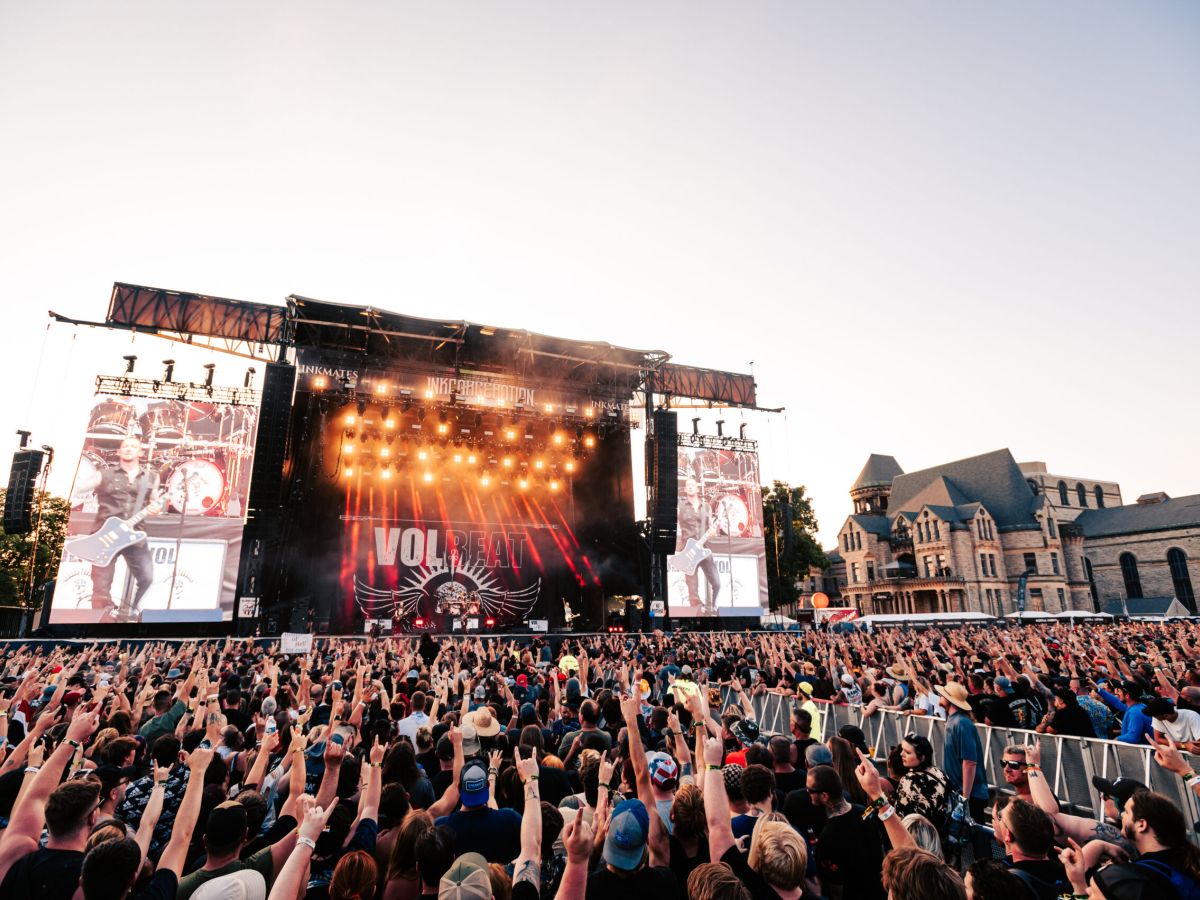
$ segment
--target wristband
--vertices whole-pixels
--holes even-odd
[[[296,843],[299,845],[303,845],[308,847],[315,852],[316,844],[311,838],[304,836],[298,836]]]
[[[83,744],[79,741],[68,738],[65,742],[76,750],[82,749]]]
[[[155,781],[155,786],[164,786],[168,784],[169,779],[165,779],[163,780],[159,780]]]
[[[31,773],[36,774],[40,769],[36,766],[27,766],[24,770],[25,773]]]
[[[1190,782],[1197,777],[1197,773],[1194,771],[1190,771],[1183,774],[1182,778],[1185,784]]]
[[[722,769],[721,765],[706,764],[706,771],[721,771]]]
[[[366,766],[374,768],[381,767],[382,762],[374,762],[368,761]]]
[[[889,805],[884,808],[878,813],[878,817],[881,822],[885,822],[893,816],[895,815],[895,808]]]
[[[498,775],[499,768],[489,767],[488,772],[489,777],[493,777]]]
[[[1023,767],[1028,771],[1033,771],[1035,770],[1040,771],[1041,769],[1040,764],[1026,763]]]

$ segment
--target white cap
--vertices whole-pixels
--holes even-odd
[[[195,900],[266,900],[266,883],[261,873],[251,869],[244,869],[239,871],[220,876],[204,883],[191,895]]]

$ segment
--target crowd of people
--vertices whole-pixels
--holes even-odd
[[[0,679],[0,898],[195,900],[414,900],[419,897],[525,900],[564,898],[731,900],[917,900],[1079,897],[1200,899],[1200,857],[1187,816],[1172,800],[1130,777],[1095,780],[1105,801],[1102,819],[1071,815],[1042,772],[1039,732],[1150,744],[1155,763],[1193,788],[1200,784],[1185,756],[1200,745],[1200,631],[1188,623],[1122,624],[1079,630],[1064,625],[910,631],[499,637],[322,639],[308,653],[283,654],[277,645],[240,640],[6,647]],[[942,751],[914,730],[892,747],[869,747],[862,729],[822,722],[833,704],[946,718]],[[977,722],[1025,732],[1003,752],[1003,785],[988,783]],[[754,717],[754,695],[775,691],[791,706],[789,734],[766,734]],[[982,833],[995,852],[976,853]]]

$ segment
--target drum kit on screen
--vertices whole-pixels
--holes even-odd
[[[158,473],[160,484],[165,486],[168,512],[217,517],[242,517],[245,506],[245,495],[253,455],[258,411],[251,407],[214,403],[167,400],[138,404],[123,398],[110,397],[100,400],[92,409],[79,468],[80,475],[117,463],[117,453],[123,439],[137,436],[144,444],[144,464]],[[72,497],[72,505],[86,508],[96,503],[93,493]]]
[[[736,537],[754,537],[761,534],[762,526],[756,514],[751,493],[757,491],[758,478],[743,454],[722,453],[717,451],[702,451],[680,467],[681,478],[692,477],[698,482],[701,495],[708,505],[718,534]],[[681,482],[680,497],[684,493]]]

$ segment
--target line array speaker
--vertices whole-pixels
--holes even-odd
[[[7,534],[26,534],[33,530],[32,512],[37,481],[46,455],[41,449],[21,449],[14,453],[3,512],[3,528]]]
[[[677,412],[660,409],[653,412],[653,433],[649,441],[647,460],[650,471],[649,485],[651,490],[652,504],[650,514],[650,540],[652,552],[658,554],[670,554],[675,552],[677,535],[678,483]]]

